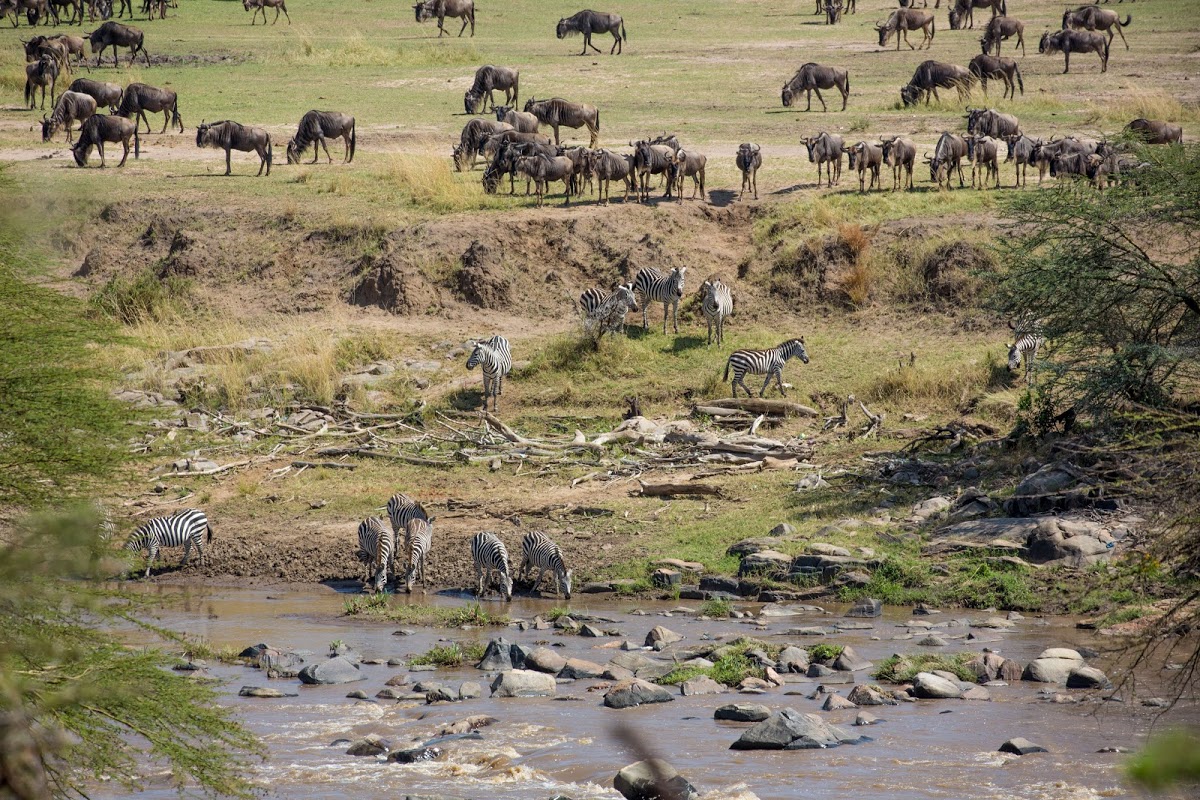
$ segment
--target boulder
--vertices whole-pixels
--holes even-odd
[[[801,648],[789,645],[780,652],[776,662],[776,669],[781,672],[804,673],[808,670],[809,658],[807,651]]]
[[[537,647],[527,656],[525,668],[556,675],[567,665],[567,659],[547,647]]]
[[[767,719],[771,713],[769,708],[763,704],[743,703],[734,703],[718,707],[714,713],[714,719],[741,722],[757,722]]]
[[[364,690],[354,690],[346,694],[347,699],[367,700],[371,699],[367,695]]]
[[[1105,689],[1111,686],[1107,676],[1100,670],[1093,667],[1079,666],[1069,672],[1066,682],[1067,688],[1092,689]]]
[[[726,687],[708,676],[698,676],[682,682],[681,687],[681,696],[689,696],[725,693]]]
[[[486,647],[484,655],[476,666],[479,670],[494,671],[512,670],[516,667],[512,658],[512,650],[513,644],[501,637],[499,637],[490,641]]]
[[[558,674],[558,678],[571,679],[587,679],[600,677],[604,671],[604,667],[596,663],[580,659],[573,658],[567,660]]]
[[[962,697],[962,691],[956,682],[929,672],[922,672],[917,674],[913,680],[913,693],[916,697],[926,699],[939,699],[958,698]]]
[[[616,683],[605,693],[603,702],[606,707],[617,709],[624,709],[652,703],[670,702],[674,700],[674,696],[665,688],[637,678]]]
[[[680,800],[691,800],[698,797],[697,790],[669,764],[661,759],[634,762],[623,768],[614,778],[614,788],[627,800],[658,800],[662,797],[661,790],[667,788],[670,797]]]
[[[828,723],[815,714],[805,714],[788,707],[774,712],[771,716],[748,729],[731,745],[731,749],[743,750],[752,749],[808,749],[832,747],[845,743],[855,743],[861,740]]]
[[[305,667],[298,673],[298,677],[302,683],[309,684],[327,685],[340,684],[358,681],[365,679],[358,666],[340,655],[322,662],[311,664]]]
[[[761,538],[750,538],[738,542],[728,547],[726,553],[727,555],[741,558],[759,552],[771,550],[779,543],[771,539]]]
[[[640,669],[665,663],[636,651],[629,651],[615,654],[610,660],[610,664],[635,673]]]
[[[354,741],[352,741],[345,753],[351,756],[364,757],[374,756],[387,752],[389,746],[381,737],[376,734],[369,734]]]
[[[846,646],[834,661],[832,666],[835,670],[852,672],[867,669],[871,667],[872,663],[861,657],[851,647]]]
[[[295,693],[284,692],[278,689],[267,687],[244,686],[239,690],[238,695],[242,697],[263,698],[272,698],[295,697],[299,695]]]
[[[917,646],[934,647],[943,647],[947,646],[947,641],[938,636],[933,634],[931,634],[924,637],[916,642]]]
[[[856,717],[854,724],[856,726],[866,726],[876,724],[881,721],[876,716],[864,711],[860,711]]]
[[[390,752],[387,757],[387,761],[391,763],[396,763],[407,764],[438,759],[442,754],[442,748],[422,746],[415,748]]]
[[[862,684],[858,684],[851,689],[847,696],[848,700],[858,706],[897,705],[897,701],[889,695],[886,695],[868,685]]]
[[[823,678],[832,675],[834,671],[832,668],[818,663],[813,663],[808,666],[806,673],[806,677],[813,678]]]
[[[239,653],[237,657],[242,658],[256,660],[265,652],[275,648],[270,648],[268,644],[262,643],[249,646]]]
[[[938,496],[930,498],[913,506],[910,521],[918,524],[922,524],[950,509],[952,504],[948,498]]]
[[[852,709],[858,708],[856,704],[848,699],[836,694],[828,694],[821,710],[830,711]]]
[[[682,573],[677,570],[668,569],[663,566],[654,570],[651,576],[652,585],[659,588],[669,588],[673,586],[679,586],[682,582]]]
[[[741,583],[737,578],[726,576],[708,576],[700,579],[698,587],[702,592],[719,593],[731,595],[739,595]]]
[[[500,673],[493,681],[490,687],[492,697],[546,697],[555,695],[557,683],[554,676],[531,670],[508,670]]]
[[[814,542],[809,544],[805,548],[805,552],[826,556],[831,556],[847,558],[852,555],[848,549],[822,542]]]
[[[662,626],[656,626],[647,633],[645,640],[645,646],[654,648],[659,651],[666,646],[682,640],[683,636]]]
[[[981,686],[971,686],[963,691],[961,696],[964,700],[987,701],[991,700],[990,692],[985,688]]]
[[[845,613],[846,617],[870,618],[882,616],[882,603],[878,599],[872,598],[861,598]]]
[[[789,570],[793,561],[792,557],[774,550],[763,550],[746,556],[740,561],[738,573],[740,577],[751,575],[775,575],[786,574]]]
[[[579,635],[586,638],[602,638],[608,635],[605,631],[589,624],[583,624],[579,630]]]
[[[472,681],[464,681],[458,688],[459,699],[463,700],[476,699],[482,696],[482,687],[478,682]]]
[[[1028,740],[1022,737],[1016,737],[1003,743],[998,751],[1022,756],[1033,753],[1048,752],[1047,749]]]
[[[1057,649],[1043,652],[1042,656],[1027,664],[1021,676],[1023,680],[1046,683],[1065,683],[1071,672],[1077,668],[1085,666],[1082,657],[1073,651]],[[1045,655],[1054,652],[1063,653],[1063,657]],[[1074,658],[1065,654],[1074,654]]]
[[[461,699],[457,691],[451,687],[439,686],[427,692],[425,698],[426,704],[432,704],[440,702],[456,702]]]
[[[796,528],[792,525],[788,523],[780,523],[770,530],[769,535],[775,537],[788,536],[792,536],[796,534]]]
[[[763,679],[752,676],[748,676],[738,683],[738,689],[743,692],[760,693],[768,690],[774,688],[775,684]]]
[[[1107,533],[1097,525],[1090,523],[1074,523],[1052,517],[1041,520],[1026,539],[1026,558],[1036,564],[1064,565],[1079,568],[1110,557],[1114,549],[1114,543]]]

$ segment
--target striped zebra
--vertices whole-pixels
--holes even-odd
[[[667,318],[667,307],[671,305],[672,311],[674,332],[678,334],[678,307],[683,295],[686,267],[675,268],[669,273],[663,273],[653,268],[647,267],[640,270],[635,277],[634,289],[642,297],[643,329],[648,331],[648,307],[651,302],[662,302],[664,307],[663,333],[666,334]]]
[[[733,371],[732,389],[735,399],[737,386],[741,385],[749,398],[753,395],[744,383],[744,377],[747,373],[754,374],[763,374],[767,376],[759,396],[763,398],[773,376],[776,380],[781,394],[786,397],[781,378],[782,369],[789,358],[798,358],[807,365],[809,360],[804,344],[804,338],[787,340],[774,348],[763,350],[735,350],[728,358],[723,380],[729,380],[730,371]]]
[[[536,568],[539,572],[533,582],[532,588],[536,590],[546,569],[554,574],[556,592],[562,592],[568,601],[571,596],[572,571],[566,568],[559,546],[545,534],[540,532],[529,532],[524,538],[522,544],[523,557],[518,573],[518,579],[524,579],[530,571]]]
[[[108,543],[117,535],[118,529],[110,510],[106,504],[98,499],[94,499],[92,503],[97,522],[97,534],[100,541],[104,543]]]
[[[725,318],[731,315],[733,310],[733,300],[730,288],[721,281],[719,277],[713,277],[703,283],[701,288],[702,298],[702,310],[708,325],[708,344],[712,345],[714,328],[716,332],[716,340],[718,345],[723,344],[723,327]]]
[[[381,592],[385,588],[393,551],[393,535],[386,530],[383,520],[377,517],[369,517],[360,523],[357,530],[358,546],[356,557],[364,566],[363,589],[372,586],[375,592]]]
[[[404,551],[407,555],[408,561],[405,573],[405,592],[411,594],[414,581],[419,576],[422,586],[427,586],[426,577],[426,568],[432,546],[432,528],[431,521],[417,517],[409,520],[406,526]]]
[[[204,512],[197,509],[183,509],[168,517],[151,519],[134,531],[125,545],[125,549],[138,554],[144,549],[149,550],[145,577],[149,577],[160,548],[169,547],[184,547],[181,567],[188,563],[192,547],[196,549],[200,563],[204,564],[203,544],[206,538],[211,543],[213,536],[213,530]]]
[[[502,381],[511,371],[512,361],[509,343],[503,336],[497,335],[485,340],[476,342],[466,365],[469,370],[479,366],[483,374],[483,410],[487,411],[487,400],[489,396],[493,398],[493,410],[498,411],[498,397],[502,392]]]
[[[589,308],[587,304],[591,301],[586,299],[588,292],[581,296],[581,304],[585,309],[585,329],[597,343],[605,333],[614,333],[619,330],[624,332],[627,312],[640,310],[631,284],[619,284],[611,293],[605,293],[601,290],[593,289],[588,291],[603,295],[603,299],[599,304]]]
[[[1026,383],[1032,387],[1035,363],[1039,349],[1046,342],[1041,333],[1041,326],[1036,320],[1024,319],[1017,323],[1009,322],[1009,326],[1014,332],[1015,341],[1009,346],[1008,359],[1008,367],[1010,371],[1016,371],[1024,362]]]
[[[473,537],[470,544],[472,557],[475,566],[477,586],[476,595],[482,597],[492,581],[492,573],[495,572],[497,581],[501,588],[505,601],[511,601],[513,584],[507,550],[501,540],[491,532],[480,532]]]

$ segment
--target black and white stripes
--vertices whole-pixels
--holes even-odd
[[[517,574],[519,579],[527,578],[527,573],[535,568],[539,571],[533,582],[533,589],[536,590],[546,570],[550,570],[555,578],[556,590],[562,593],[569,601],[571,594],[572,571],[566,568],[559,546],[545,534],[540,532],[529,532],[524,538],[522,544],[522,561]]]
[[[721,281],[719,277],[713,277],[703,283],[701,288],[702,302],[702,310],[708,326],[707,342],[710,346],[713,342],[714,327],[716,334],[717,345],[723,344],[723,329],[725,318],[732,314],[733,308],[733,300],[730,288]]]
[[[1032,387],[1035,364],[1039,349],[1045,343],[1045,339],[1042,335],[1040,326],[1035,320],[1024,319],[1018,323],[1009,323],[1014,332],[1015,340],[1009,347],[1008,358],[1008,369],[1016,371],[1024,362],[1026,383]]]
[[[358,546],[356,557],[364,566],[363,587],[372,586],[375,592],[381,592],[385,588],[389,569],[392,561],[393,547],[393,535],[385,527],[383,520],[377,517],[369,517],[361,522],[357,530]]]
[[[634,281],[634,290],[642,297],[643,329],[648,331],[648,307],[651,302],[663,302],[664,308],[663,333],[666,334],[667,316],[667,306],[672,307],[673,331],[678,334],[678,306],[682,299],[686,267],[679,267],[666,274],[648,266],[638,271]]]
[[[149,577],[160,548],[169,547],[185,547],[181,565],[187,565],[193,546],[196,549],[200,563],[204,563],[203,546],[205,539],[210,542],[213,537],[213,530],[203,511],[196,509],[184,509],[168,517],[152,519],[136,529],[125,545],[125,549],[134,552],[139,552],[143,549],[148,549],[148,558],[145,577]]]
[[[798,358],[805,364],[809,363],[809,358],[805,349],[803,337],[786,341],[774,348],[763,350],[736,350],[728,358],[723,380],[729,380],[731,369],[733,373],[732,390],[735,397],[739,383],[746,392],[748,397],[753,396],[743,381],[745,374],[763,374],[767,376],[759,396],[765,396],[765,391],[774,376],[782,395],[786,397],[781,378],[782,368],[789,358]]]
[[[581,296],[580,303],[584,311],[584,330],[597,342],[606,333],[614,333],[619,330],[624,332],[626,315],[630,311],[638,311],[638,305],[633,289],[633,284],[619,284],[610,294],[598,289],[590,289]],[[596,298],[601,298],[597,304]]]
[[[493,572],[506,602],[512,599],[512,582],[508,553],[502,541],[491,532],[479,532],[471,540],[471,552],[476,574],[477,595],[482,596],[491,584]]]
[[[407,557],[407,563],[405,571],[405,593],[411,593],[414,581],[419,577],[422,586],[426,586],[426,567],[432,547],[432,527],[429,520],[422,518],[413,518],[406,523],[405,533],[404,552]]]
[[[505,337],[497,335],[486,340],[477,342],[466,364],[468,369],[474,369],[477,365],[482,369],[484,386],[483,397],[483,410],[487,411],[487,400],[489,396],[493,398],[493,410],[498,410],[498,397],[502,392],[502,382],[511,370],[512,360],[509,344]]]

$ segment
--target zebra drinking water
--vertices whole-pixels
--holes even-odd
[[[1040,324],[1033,320],[1026,319],[1016,324],[1010,321],[1009,326],[1014,332],[1015,341],[1009,346],[1008,359],[1008,367],[1010,371],[1016,371],[1024,362],[1026,383],[1032,387],[1035,362],[1039,349],[1045,343],[1045,339],[1041,334]]]
[[[364,564],[363,590],[371,585],[376,593],[384,590],[393,552],[393,535],[385,529],[383,520],[377,517],[369,517],[361,522],[357,529],[358,547],[355,557]]]
[[[204,564],[203,543],[207,532],[207,541],[212,542],[213,530],[203,511],[196,509],[183,509],[168,517],[157,518],[150,520],[135,530],[125,545],[127,551],[138,553],[143,549],[148,549],[148,558],[145,577],[149,577],[160,548],[167,547],[185,547],[181,567],[187,564],[193,547],[196,549],[200,563]]]
[[[432,545],[432,529],[430,520],[418,517],[409,520],[405,529],[405,540],[404,551],[407,555],[408,561],[405,573],[405,592],[411,594],[414,581],[419,577],[423,587],[427,586],[426,577],[426,567]]]
[[[749,398],[753,395],[743,382],[745,374],[763,374],[767,376],[759,396],[765,396],[765,392],[773,376],[776,380],[781,394],[786,397],[781,378],[782,369],[788,359],[797,357],[805,364],[810,363],[804,344],[804,338],[787,340],[774,348],[763,350],[735,350],[728,358],[723,380],[728,380],[731,368],[733,372],[732,391],[736,399],[736,388],[740,384]]]
[[[473,537],[470,544],[472,557],[475,566],[477,585],[476,595],[482,597],[487,587],[491,585],[492,572],[496,573],[498,582],[506,601],[512,601],[512,581],[508,553],[502,541],[491,532],[480,532]]]
[[[523,579],[530,570],[537,569],[538,573],[531,586],[535,591],[546,570],[550,570],[554,576],[556,592],[562,592],[568,601],[571,596],[572,571],[566,568],[559,546],[545,534],[540,532],[529,532],[524,538],[522,544],[523,557],[518,573],[518,579]]]
[[[648,331],[648,307],[651,302],[662,302],[664,307],[663,333],[666,334],[667,318],[667,307],[672,306],[673,330],[678,334],[678,309],[683,293],[686,267],[675,268],[669,273],[663,273],[653,268],[647,267],[638,271],[634,281],[634,290],[642,297],[643,329]]]
[[[606,293],[599,289],[590,289],[581,296],[581,307],[585,309],[584,328],[597,344],[605,333],[614,333],[620,329],[624,333],[626,316],[629,311],[635,311],[639,309],[633,290],[633,284],[619,284],[611,293]],[[594,302],[597,296],[602,298],[598,303]]]
[[[721,281],[719,277],[714,277],[702,283],[702,310],[708,325],[708,344],[712,345],[714,328],[716,332],[716,340],[718,345],[723,344],[723,327],[725,318],[731,315],[733,310],[733,300],[730,288]]]
[[[469,370],[479,366],[483,374],[483,410],[487,411],[487,397],[493,397],[493,411],[498,411],[498,397],[502,392],[503,378],[509,374],[512,364],[511,352],[507,339],[502,336],[496,335],[487,340],[476,342],[466,365]]]

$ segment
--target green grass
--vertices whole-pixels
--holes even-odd
[[[965,665],[976,656],[968,652],[952,655],[916,654],[890,656],[879,664],[873,676],[880,680],[896,683],[904,683],[912,680],[918,673],[939,670],[953,673],[961,680],[974,682],[977,678],[976,674]]]
[[[706,676],[726,686],[736,686],[747,677],[764,678],[765,670],[755,665],[747,654],[748,649],[761,648],[761,643],[751,640],[738,642],[722,648],[713,653],[713,666],[708,668],[695,666],[679,667],[656,681],[658,684],[674,686],[696,677]]]
[[[706,616],[712,618],[725,618],[729,617],[733,610],[733,605],[728,600],[722,599],[714,599],[705,602],[699,609],[699,615]]]
[[[830,663],[838,658],[844,649],[844,645],[818,644],[807,648],[810,661],[818,663]]]
[[[487,627],[507,625],[510,621],[507,616],[493,614],[476,603],[450,607],[413,604],[392,603],[388,595],[382,594],[353,596],[344,603],[344,615],[379,619],[397,623],[449,628],[470,627]]]
[[[438,645],[423,653],[410,657],[408,661],[409,665],[433,665],[445,668],[459,667],[465,664],[473,664],[479,662],[483,657],[486,648],[483,644],[476,642],[465,644],[455,642],[448,645]]]

